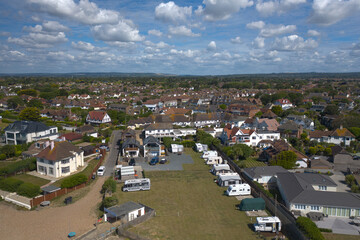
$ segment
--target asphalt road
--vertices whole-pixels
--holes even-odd
[[[121,137],[121,131],[119,130],[115,130],[112,132],[111,141],[109,144],[110,151],[108,152],[105,163],[106,170],[104,174],[104,176],[111,176],[114,170],[119,153],[119,147],[117,144]]]

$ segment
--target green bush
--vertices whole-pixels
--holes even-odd
[[[304,232],[306,236],[313,240],[325,240],[325,239],[319,229],[314,222],[310,219],[306,217],[298,217],[296,221],[297,224],[300,229]]]
[[[80,173],[68,177],[63,180],[61,184],[61,188],[70,188],[81,184],[86,182],[88,178],[87,177],[86,175]]]
[[[111,177],[107,179],[104,183],[101,190],[101,193],[104,193],[110,191],[114,193],[115,191],[116,193],[116,181],[112,178]]]
[[[331,234],[332,230],[332,229],[319,228],[320,231],[323,232],[330,232]]]
[[[117,204],[118,204],[118,200],[116,196],[112,196],[110,197],[106,197],[102,202],[101,206],[101,210],[105,209],[104,208],[104,207],[107,208],[108,208]]]
[[[41,193],[40,186],[32,184],[33,183],[24,183],[20,185],[17,190],[17,194],[23,196],[31,198],[38,196]]]
[[[2,122],[3,123],[12,123],[14,122],[7,119],[4,119],[3,117]]]
[[[2,175],[6,175],[16,173],[23,171],[30,170],[35,170],[36,168],[36,158],[34,157],[30,158],[15,162],[5,167],[1,168],[0,169],[0,176]]]
[[[5,160],[6,159],[6,155],[2,153],[1,155],[0,153],[0,160]]]
[[[20,180],[13,178],[6,178],[0,181],[0,189],[4,190],[5,191],[12,192],[16,192],[20,185],[22,185],[24,182]]]
[[[191,148],[195,147],[195,142],[191,140],[185,140],[181,142],[182,145],[187,148]]]

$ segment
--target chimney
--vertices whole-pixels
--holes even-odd
[[[50,144],[49,140],[48,142],[47,140],[45,143],[45,148],[49,146]]]
[[[50,149],[52,150],[54,147],[54,141],[51,141]]]

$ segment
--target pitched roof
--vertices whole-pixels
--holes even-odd
[[[104,111],[90,111],[88,115],[89,116],[91,120],[103,120],[103,119],[106,115],[107,113]]]
[[[53,161],[57,161],[74,156],[72,152],[81,153],[82,151],[80,148],[70,143],[65,141],[60,141],[62,142],[54,142],[54,146],[52,150],[51,148],[51,144],[43,150],[37,155],[37,157],[47,159],[45,160]]]
[[[15,121],[14,123],[10,123],[4,130],[5,131],[18,131],[21,133],[25,134],[39,132],[45,131],[50,129],[50,127],[46,126],[44,123],[31,121]]]
[[[320,138],[324,136],[329,136],[331,132],[330,131],[326,131],[314,130],[315,131],[311,131],[309,134],[309,137],[312,138]]]
[[[158,122],[160,123],[155,123],[148,125],[150,126],[145,127],[145,130],[153,130],[168,129],[173,129],[173,125],[170,123],[166,123]]]
[[[71,133],[67,133],[60,136],[63,137],[67,140],[70,141],[72,141],[77,140],[82,138],[82,134],[70,132]]]
[[[273,176],[278,174],[279,173],[287,173],[288,171],[282,167],[280,166],[262,166],[264,167],[259,167],[245,168],[244,171],[245,172],[252,178],[259,178],[263,176]]]
[[[355,137],[348,129],[344,128],[340,129],[342,128],[338,129],[337,129],[333,131],[330,135],[330,136],[341,137],[350,136],[355,138]]]
[[[143,141],[143,145],[146,145],[150,143],[155,143],[159,145],[160,145],[160,141],[156,138],[155,137],[150,135],[151,136],[146,137]]]
[[[104,210],[112,215],[116,214],[114,215],[117,215],[113,217],[121,217],[135,210],[137,210],[144,207],[144,206],[138,203],[137,203],[130,201],[120,205],[118,205],[107,208],[108,211]]]

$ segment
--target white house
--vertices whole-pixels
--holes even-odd
[[[286,110],[291,108],[294,107],[292,103],[291,104],[290,100],[286,99],[279,99],[275,101],[274,105],[281,106],[283,110]]]
[[[4,130],[5,134],[6,144],[12,144],[14,145],[27,143],[43,139],[47,139],[52,140],[58,138],[58,127],[50,127],[40,122],[26,121],[15,121],[14,123],[10,123]]]
[[[41,151],[37,156],[36,154],[37,162],[37,171],[38,173],[57,178],[69,175],[74,172],[78,170],[79,167],[84,166],[84,153],[81,149],[70,143],[66,141],[52,141],[47,143],[48,146]]]
[[[111,122],[111,119],[109,115],[104,111],[90,111],[87,116],[86,118],[86,122],[94,124],[98,124],[107,123]]]
[[[153,136],[159,139],[161,139],[164,137],[176,138],[173,127],[171,123],[153,123],[146,127],[145,128],[145,138],[147,138],[149,136]]]
[[[208,150],[208,145],[199,143],[196,143],[195,146],[196,151],[199,152],[203,152]]]
[[[174,153],[182,153],[184,151],[184,147],[183,145],[175,144],[171,144],[171,152]]]
[[[139,203],[131,202],[132,201],[119,205],[113,206],[108,208],[104,208],[105,215],[104,216],[104,220],[113,222],[114,221],[120,220],[123,222],[128,222],[132,221],[141,216],[145,215],[145,206]]]

